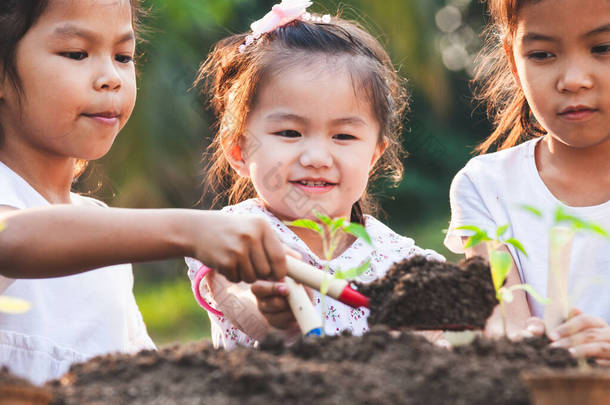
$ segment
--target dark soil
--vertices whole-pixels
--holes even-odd
[[[483,329],[486,321],[498,303],[496,298],[489,267],[482,259],[477,257],[461,261],[458,265],[447,262],[430,261],[420,255],[395,264],[383,278],[366,285],[359,285],[358,290],[370,298],[370,308],[369,325],[384,324],[394,328],[409,327],[415,329],[439,329],[448,330]]]
[[[214,350],[208,343],[201,343],[168,347],[157,352],[146,351],[134,356],[122,355],[99,357],[84,364],[74,366],[65,377],[48,385],[56,394],[55,404],[216,404],[340,404],[485,404],[512,405],[529,404],[526,388],[518,376],[522,370],[540,367],[563,368],[576,365],[566,350],[548,348],[546,339],[540,338],[517,343],[479,339],[467,346],[449,350],[433,345],[421,337],[407,332],[392,331],[385,327],[376,327],[362,337],[342,336],[304,339],[287,348],[281,340],[272,336],[262,342],[260,350],[239,348],[230,352]]]

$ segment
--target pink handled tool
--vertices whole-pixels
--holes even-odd
[[[326,273],[318,269],[291,256],[286,256],[288,272],[288,275],[296,281],[319,291]],[[363,295],[350,287],[348,282],[344,280],[335,279],[331,277],[329,281],[329,285],[327,295],[355,308],[362,307],[369,308],[369,298]]]

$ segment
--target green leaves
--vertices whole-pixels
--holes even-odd
[[[512,260],[511,256],[508,252],[498,251],[490,251],[490,265],[492,274],[492,278],[495,290],[498,291],[502,286],[511,268],[512,264]]]
[[[352,280],[364,273],[370,266],[370,260],[367,260],[357,267],[346,271],[337,270],[334,275],[335,279]]]
[[[529,293],[532,297],[540,303],[544,305],[546,305],[550,303],[550,299],[542,297],[531,285],[527,284],[518,284],[520,285],[515,285],[509,288],[508,290],[512,293],[512,291],[519,290],[524,290]]]
[[[527,254],[521,242],[514,238],[510,238],[506,240],[505,239],[504,243],[512,245],[514,247],[519,250],[526,256],[527,256]]]
[[[319,234],[323,234],[323,230],[320,226],[319,224],[312,220],[306,219],[299,219],[294,221],[285,223],[289,226],[299,227],[313,230]]]
[[[580,218],[570,215],[565,212],[560,205],[555,212],[555,223],[558,224],[563,223],[567,223],[576,231],[582,231],[580,230],[589,231],[595,233],[606,238],[610,237],[607,231],[600,226],[592,222],[581,220]]]
[[[486,231],[483,230],[475,226],[468,225],[462,226],[455,229],[465,230],[469,230],[475,232],[474,235],[470,236],[466,242],[464,246],[465,249],[473,247],[484,241],[491,241],[492,239],[487,235]]]
[[[354,223],[349,223],[348,225],[343,227],[343,231],[347,233],[351,234],[356,237],[362,239],[370,245],[373,246],[373,244],[371,239],[368,233],[364,227],[362,225]]]
[[[543,218],[543,214],[541,211],[534,207],[529,205],[524,205],[526,204],[522,205],[521,204],[521,208],[540,218]]]

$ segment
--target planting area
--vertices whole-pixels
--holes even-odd
[[[458,266],[416,258],[398,264],[388,273],[387,280],[359,288],[371,296],[371,331],[361,337],[345,335],[320,338],[305,338],[288,347],[277,335],[269,335],[257,349],[239,348],[230,352],[213,349],[208,342],[169,346],[156,351],[145,351],[135,355],[107,355],[75,366],[63,377],[44,386],[53,396],[52,404],[72,405],[89,404],[265,404],[287,403],[292,404],[486,404],[529,404],[528,391],[518,375],[523,371],[538,368],[561,369],[575,367],[576,363],[566,350],[549,348],[545,337],[516,342],[478,338],[468,345],[447,349],[433,344],[411,330],[432,325],[460,325],[465,328],[480,327],[495,305],[489,268],[477,260],[464,261]],[[0,375],[0,387],[12,381],[6,372]],[[425,323],[427,307],[430,312],[431,323]]]

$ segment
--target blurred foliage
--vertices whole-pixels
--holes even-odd
[[[202,155],[212,135],[213,118],[197,91],[190,88],[197,69],[215,42],[229,34],[248,31],[251,22],[263,16],[277,0],[144,0],[151,13],[145,22],[147,27],[146,41],[140,45],[138,101],[132,117],[117,139],[111,152],[98,162],[92,163],[78,185],[81,191],[87,191],[116,207],[190,207],[209,208],[209,198],[200,201],[202,190]],[[463,20],[479,31],[483,16],[482,5],[476,0],[320,0],[310,9],[316,12],[338,14],[356,20],[380,39],[389,51],[400,72],[408,78],[412,101],[404,132],[404,145],[410,154],[405,163],[406,175],[399,187],[378,191],[384,214],[381,218],[398,232],[414,238],[420,246],[437,250],[451,259],[457,258],[445,249],[442,242],[449,219],[448,189],[452,178],[471,156],[470,151],[490,130],[483,116],[473,115],[468,86],[469,76],[465,71],[449,71],[443,65],[440,49],[444,34],[436,27],[435,16],[442,7],[458,7],[464,11]],[[152,336],[158,341],[196,338],[206,333],[199,315],[203,313],[191,297],[184,263],[179,260],[135,266],[137,298]],[[193,330],[181,331],[182,325],[192,322]]]

